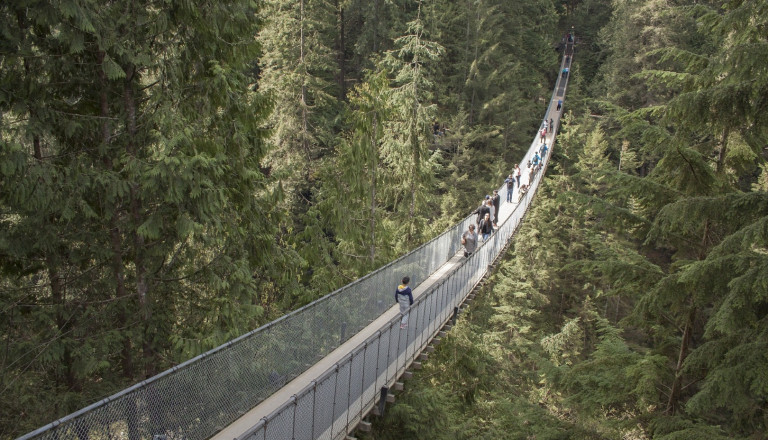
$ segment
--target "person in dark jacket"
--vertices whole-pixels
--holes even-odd
[[[490,214],[486,214],[484,219],[480,223],[479,227],[479,231],[482,235],[483,241],[487,240],[488,237],[492,234],[493,230],[493,224],[490,218]]]
[[[477,216],[476,222],[479,227],[480,222],[484,219],[485,215],[490,213],[490,208],[487,203],[487,202],[490,197],[488,195],[488,199],[484,200],[481,205],[482,206],[478,207],[475,211],[471,212],[478,215]]]
[[[494,190],[493,195],[491,199],[494,207],[493,216],[493,225],[498,226],[499,215],[500,209],[500,195],[498,194],[498,190]]]
[[[506,199],[507,202],[512,202],[513,196],[514,186],[516,181],[514,176],[512,175],[514,174],[509,174],[509,176],[504,182],[506,185],[507,194]]]
[[[402,284],[400,284],[396,290],[395,295],[396,304],[397,302],[400,308],[400,312],[402,315],[400,328],[403,329],[407,327],[408,317],[407,310],[413,303],[413,297],[411,288],[409,286],[410,279],[407,276],[402,278]]]

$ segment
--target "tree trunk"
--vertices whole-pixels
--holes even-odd
[[[374,12],[373,35],[373,41],[372,54],[376,54],[378,50],[378,39],[379,17],[379,13],[380,5],[379,7],[380,0],[374,0]]]
[[[371,146],[372,150],[371,185],[370,219],[370,257],[371,267],[374,267],[375,261],[375,248],[376,244],[375,240],[376,214],[376,202],[378,155],[377,141],[378,137],[378,120],[376,115],[374,112],[372,123]]]
[[[674,415],[679,405],[680,395],[683,380],[682,373],[683,364],[689,352],[688,347],[690,342],[694,320],[696,313],[696,307],[691,306],[686,322],[683,333],[675,373],[675,377],[671,389],[667,406],[665,413],[669,415]]]
[[[726,127],[723,131],[722,136],[720,143],[720,147],[716,167],[716,173],[721,174],[723,170],[724,166],[724,162],[727,152],[727,143],[730,129]]]
[[[339,29],[338,28],[337,47],[337,67],[338,71],[337,78],[337,83],[339,88],[338,93],[338,101],[344,101],[346,96],[345,75],[346,66],[345,63],[345,47],[346,43],[345,39],[344,8],[339,4],[339,0],[336,1],[337,18]]]
[[[56,323],[57,335],[64,347],[61,361],[64,374],[56,376],[69,391],[76,392],[82,391],[82,384],[76,377],[72,353],[65,336],[74,325],[74,316],[69,316],[64,312],[67,308],[66,299],[66,285],[62,277],[54,258],[50,254],[46,256],[47,267],[50,284],[52,299],[56,308],[55,319]]]
[[[20,8],[16,11],[19,30],[19,40],[22,46],[24,46],[26,38],[27,21],[25,13],[26,8]],[[33,134],[33,144],[34,156],[36,160],[41,161],[42,159],[42,151],[39,134]],[[22,60],[26,80],[33,81],[30,77],[30,67],[26,56]],[[36,112],[34,108],[28,103],[27,106],[29,113],[31,122],[37,119]]]
[[[152,344],[151,327],[152,312],[149,301],[149,289],[145,257],[145,246],[144,237],[137,232],[143,221],[143,209],[139,186],[134,177],[130,185],[130,194],[131,237],[134,250],[133,256],[136,278],[136,291],[139,301],[141,316],[144,332],[142,345],[145,368],[145,376],[150,377],[157,373],[157,363],[155,359],[155,351]],[[136,106],[133,88],[135,73],[135,66],[131,64],[125,68],[126,76],[123,87],[123,94],[125,113],[125,122],[127,134],[126,152],[130,160],[137,160],[137,152],[136,137],[137,133],[136,122]]]
[[[299,58],[301,77],[301,100],[300,104],[301,108],[302,128],[301,143],[306,155],[305,172],[305,180],[309,179],[310,175],[311,154],[309,145],[308,126],[307,91],[306,83],[307,85],[307,71],[305,57],[305,34],[304,30],[305,20],[304,21],[305,12],[304,8],[305,4],[304,0],[300,0],[300,15],[299,19],[300,27],[300,60]]]
[[[38,161],[42,161],[42,150],[39,136],[35,135],[34,137],[33,135],[34,156]]]
[[[122,214],[119,209],[115,208],[109,221],[109,232],[110,240],[112,272],[115,282],[115,300],[120,301],[127,301],[128,294],[125,283],[125,279],[120,221]],[[112,160],[107,154],[111,137],[109,119],[108,84],[102,65],[105,53],[101,51],[97,54],[99,69],[98,73],[100,88],[100,104],[101,130],[102,138],[101,159],[105,169],[111,170]],[[135,379],[132,345],[130,336],[124,335],[122,340],[121,361],[121,367],[123,376],[128,379]],[[129,319],[123,307],[117,318],[117,326],[122,328],[126,326]]]
[[[473,74],[470,66],[470,70],[467,83],[472,87],[472,91],[470,103],[470,108],[468,120],[469,125],[473,124],[474,120],[474,114],[476,95],[476,86],[473,80],[476,76],[476,74]],[[479,32],[478,25],[475,26],[474,47],[474,52],[473,61],[471,65],[475,65],[477,63],[479,51]],[[477,8],[477,13],[476,20],[479,25],[480,19],[480,8]]]

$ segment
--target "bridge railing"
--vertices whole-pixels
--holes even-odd
[[[413,285],[418,285],[460,250],[459,236],[475,218],[468,217],[413,251],[342,288],[253,331],[30,433],[19,439],[101,439],[105,438],[146,439],[204,439],[213,435],[248,411],[362,329],[392,306],[394,286],[403,275],[409,275]],[[537,174],[528,192],[510,217],[486,243],[449,277],[416,302],[410,312],[414,318],[407,330],[402,331],[391,322],[374,337],[301,393],[250,431],[255,438],[337,438],[341,431],[364,415],[363,408],[373,405],[377,386],[397,378],[482,276],[486,267],[498,254],[521,220],[543,173]],[[525,164],[539,146],[535,139],[521,164]],[[347,417],[343,428],[339,424],[342,417]],[[294,437],[282,437],[289,430]],[[501,187],[499,193],[504,195],[507,187]]]
[[[306,387],[242,435],[237,440],[294,439],[342,439],[352,430],[382,397],[381,387],[391,387],[449,319],[502,251],[517,230],[547,169],[552,150],[550,145],[541,171],[537,173],[530,183],[530,189],[519,201],[518,205],[492,236],[480,245],[478,250],[430,289],[419,296],[409,310],[408,328],[400,329],[400,315],[396,316],[363,343]],[[549,118],[561,87],[563,97],[568,78],[559,74],[545,117]],[[525,164],[540,148],[538,133],[520,165]],[[571,46],[570,56],[562,58],[561,68],[570,67]],[[550,139],[554,145],[556,130]]]
[[[337,290],[274,321],[153,377],[28,434],[20,439],[111,438],[118,432],[118,437],[132,439],[150,439],[159,434],[169,438],[202,439],[208,438],[252,408],[354,335],[392,306],[394,289],[402,276],[408,273],[414,286],[419,284],[457,252],[460,246],[457,236],[472,220],[469,216],[442,234],[404,256]]]
[[[381,397],[381,387],[391,387],[449,319],[482,277],[517,229],[541,180],[543,172],[539,172],[533,180],[531,187],[512,214],[472,255],[428,291],[419,296],[409,310],[408,327],[400,329],[400,315],[395,317],[362,344],[283,405],[267,416],[238,439],[247,440],[288,439],[341,439],[359,423]]]

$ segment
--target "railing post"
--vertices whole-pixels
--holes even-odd
[[[364,346],[363,353],[362,368],[361,381],[360,410],[359,412],[362,419],[363,405],[363,398],[366,389],[365,384],[365,377],[366,363],[368,343],[366,342]],[[376,367],[376,371],[378,371],[378,364]]]
[[[315,432],[315,415],[317,407],[317,382],[313,380],[313,394],[312,417],[312,425],[311,423],[312,434],[313,438],[317,438],[317,434]],[[266,434],[266,429],[265,432]]]
[[[336,399],[337,397],[339,378],[339,364],[337,363],[335,367],[335,371],[334,378],[335,379],[333,395],[333,402],[331,414],[331,422],[330,431],[332,436],[333,436],[335,420],[336,419],[336,415],[335,411],[337,403]]]
[[[378,403],[379,414],[380,416],[384,416],[384,414],[386,406],[386,401],[388,393],[388,387],[384,386],[380,388],[380,399]]]
[[[298,402],[297,396],[295,394],[292,396],[293,402],[293,419],[292,434],[292,438],[296,438],[296,417]]]
[[[345,430],[347,430],[349,426],[349,422],[350,408],[352,405],[351,397],[352,375],[352,369],[354,364],[353,360],[354,360],[355,355],[350,357],[349,364],[349,376],[347,381],[348,385],[347,390],[347,402],[346,406],[347,406],[346,410],[347,418]],[[362,387],[361,389],[361,397],[362,395]],[[364,363],[363,368],[364,370]]]

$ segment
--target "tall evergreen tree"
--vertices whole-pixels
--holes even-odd
[[[1,203],[3,228],[0,237],[3,290],[14,294],[3,297],[3,400],[18,403],[3,407],[4,432],[19,434],[65,414],[188,357],[219,344],[261,322],[260,281],[265,286],[291,282],[289,255],[274,245],[274,220],[259,163],[265,151],[262,125],[271,107],[251,89],[254,79],[245,73],[257,55],[255,10],[250,2],[171,4],[89,2],[21,5],[14,2],[0,6],[4,30],[2,93]]]
[[[430,68],[439,58],[444,50],[438,43],[428,40],[424,32],[425,27],[422,16],[422,2],[419,0],[415,18],[407,24],[405,34],[395,39],[396,49],[388,51],[383,61],[384,65],[394,77],[391,97],[394,116],[388,125],[389,138],[383,148],[383,161],[392,172],[392,180],[395,193],[391,195],[397,210],[400,204],[408,207],[401,212],[404,227],[403,231],[408,243],[420,238],[421,224],[419,220],[429,218],[429,213],[423,212],[428,206],[424,197],[429,191],[435,168],[435,160],[428,147],[434,140],[431,130],[431,124],[434,119],[436,107],[432,101],[434,82],[432,75],[434,68]]]
[[[259,89],[270,96],[275,106],[269,125],[272,131],[271,141],[274,146],[265,160],[265,164],[274,180],[280,182],[286,193],[288,207],[293,215],[297,216],[306,211],[306,204],[311,201],[313,183],[318,179],[317,172],[321,158],[333,148],[334,122],[338,108],[333,78],[337,67],[333,61],[332,43],[337,31],[335,6],[324,0],[301,0],[295,3],[274,0],[264,3],[261,14],[264,25],[260,31],[258,39],[265,51],[260,59],[260,74]]]

